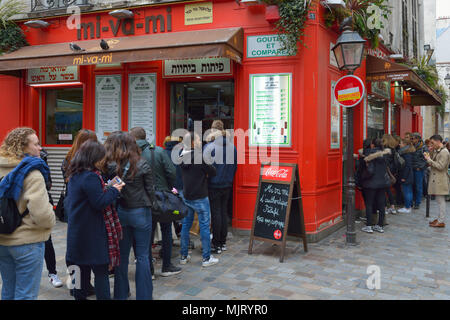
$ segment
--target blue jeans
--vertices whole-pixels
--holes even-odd
[[[45,241],[36,243],[16,246],[4,246],[0,245],[0,272],[2,279],[2,300],[36,300],[39,293],[40,283],[42,274],[45,248]]]
[[[405,208],[410,209],[412,205],[413,197],[413,195],[412,184],[401,184],[402,191],[404,200]]]
[[[194,218],[194,211],[196,211],[198,216],[199,223],[200,229],[200,234],[202,246],[202,254],[203,260],[209,260],[210,256],[211,247],[210,236],[210,206],[208,197],[201,199],[193,200],[189,200],[185,199],[181,193],[182,196],[185,203],[190,209],[187,216],[182,220],[181,241],[181,256],[188,256],[189,232],[192,226]]]
[[[414,169],[414,202],[416,206],[420,206],[423,195],[423,184],[424,174],[424,170],[420,170],[418,171]]]
[[[136,259],[137,259],[135,280],[136,284],[136,300],[152,300],[153,287],[149,261],[149,250],[152,227],[152,216],[150,208],[126,208],[118,207],[118,216],[123,229],[123,239],[119,242],[120,250],[120,265],[115,269],[114,290],[114,299],[119,300],[127,300],[129,289],[128,272],[128,268],[130,251],[133,243],[133,238],[136,242]]]

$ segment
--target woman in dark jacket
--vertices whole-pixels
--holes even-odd
[[[365,156],[364,160],[366,163],[368,173],[370,178],[365,179],[362,184],[365,195],[364,197],[366,205],[367,226],[362,228],[362,231],[369,233],[373,233],[375,231],[382,233],[384,232],[383,228],[385,211],[385,194],[386,188],[390,186],[390,181],[387,172],[387,167],[386,156],[390,154],[391,150],[382,148],[382,143],[380,139],[375,139],[373,142],[374,149],[370,149],[369,154]],[[379,211],[379,218],[377,226],[372,224],[372,215]]]
[[[400,170],[400,174],[399,176],[401,184],[405,207],[398,210],[399,213],[410,213],[412,204],[413,196],[413,189],[414,177],[412,165],[413,158],[415,151],[415,149],[410,140],[404,139],[400,143],[399,153],[405,161],[404,167]]]
[[[99,142],[89,141],[82,145],[72,160],[67,172],[69,179],[67,189],[67,194],[64,204],[68,214],[67,246],[66,259],[69,266],[76,266],[80,268],[81,274],[81,288],[74,288],[74,299],[83,300],[87,297],[81,289],[87,287],[86,283],[89,279],[90,269],[95,273],[95,292],[98,300],[110,300],[110,290],[108,272],[115,264],[114,260],[118,257],[118,239],[121,235],[121,231],[117,216],[108,208],[119,196],[124,183],[116,183],[109,188],[105,188],[102,178],[96,166],[105,155],[105,149]],[[113,240],[114,235],[118,235]]]
[[[152,229],[152,218],[151,207],[154,197],[154,186],[151,168],[145,159],[141,157],[141,152],[134,138],[128,132],[113,132],[105,141],[106,156],[101,165],[110,179],[117,175],[127,184],[122,191],[121,197],[118,201],[118,214],[123,230],[123,238],[120,242],[121,263],[115,270],[114,293],[114,299],[121,300],[127,299],[129,291],[128,271],[129,255],[134,239],[136,243],[136,300],[151,300],[153,290],[149,259],[149,252]]]
[[[388,134],[384,134],[382,138],[383,146],[385,148],[389,148],[392,152],[386,156],[386,160],[390,171],[398,181],[398,170],[395,159],[395,155],[398,144],[392,135]],[[394,214],[397,213],[395,206],[395,200],[394,196],[392,192],[391,186],[386,188],[387,199],[389,200],[389,206],[387,209],[386,213]]]

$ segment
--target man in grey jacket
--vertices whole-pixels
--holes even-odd
[[[156,190],[161,191],[170,191],[175,183],[176,177],[176,171],[175,167],[165,151],[160,147],[155,146],[146,141],[146,131],[141,127],[135,127],[130,130],[130,134],[136,139],[136,142],[142,151],[141,155],[149,164],[152,169],[155,178],[154,181]],[[172,243],[172,222],[167,223],[160,223],[162,238],[162,253],[163,263],[161,275],[165,277],[181,273],[181,268],[175,266],[171,263]],[[152,231],[151,243],[153,243],[156,226],[158,222],[154,215],[152,221],[153,226]],[[150,245],[150,261],[152,268],[152,274],[154,276],[152,260],[152,249]]]

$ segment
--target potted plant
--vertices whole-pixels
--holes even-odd
[[[280,36],[280,40],[288,55],[296,55],[298,50],[298,42],[303,43],[302,38],[304,35],[304,30],[308,12],[310,7],[311,0],[260,0],[267,5],[266,10],[266,18],[269,22],[274,23],[277,30]]]
[[[21,13],[26,10],[24,3],[20,0],[10,0],[6,1],[1,1],[0,4],[0,55],[6,52],[11,52],[16,50],[28,44],[26,40],[23,32],[10,18],[15,15]]]
[[[325,24],[330,28],[336,31],[336,26],[341,24],[344,19],[348,17],[353,17],[353,30],[357,31],[362,37],[367,39],[370,41],[372,48],[377,48],[379,44],[379,37],[380,31],[384,26],[382,20],[380,19],[379,29],[370,27],[369,22],[375,18],[383,18],[387,19],[391,11],[390,7],[386,4],[387,0],[344,0],[345,4],[345,8],[340,8],[330,9],[325,16]],[[379,17],[373,12],[367,12],[370,7],[375,7],[380,15]]]

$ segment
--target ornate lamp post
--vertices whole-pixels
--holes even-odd
[[[349,74],[353,74],[356,69],[360,67],[363,57],[365,41],[358,33],[352,30],[351,25],[351,19],[343,22],[344,30],[333,49],[334,54],[340,70],[346,70]],[[346,243],[349,245],[356,245],[355,216],[355,190],[354,167],[354,163],[353,154],[354,150],[353,127],[353,108],[348,108],[347,113],[347,140],[346,161],[347,181],[346,204],[346,222],[347,226],[346,237]]]
[[[447,73],[447,74],[444,79],[446,86],[450,87],[450,74]]]

